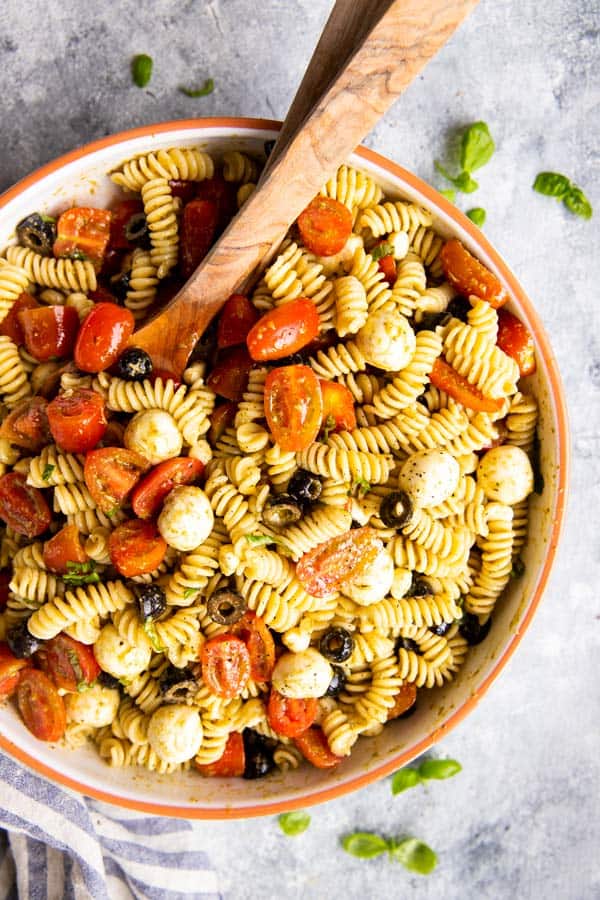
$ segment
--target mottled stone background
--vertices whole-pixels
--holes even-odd
[[[480,118],[487,121],[499,147],[490,164],[478,174],[481,189],[462,206],[481,205],[488,210],[487,234],[512,266],[536,304],[552,340],[568,393],[573,439],[572,486],[567,530],[545,599],[514,660],[476,711],[437,750],[460,759],[465,770],[457,778],[392,799],[387,781],[313,810],[312,826],[302,837],[284,838],[274,819],[198,825],[199,838],[219,868],[224,894],[231,898],[392,898],[396,897],[561,900],[600,898],[600,698],[598,664],[600,649],[600,289],[600,151],[599,9],[597,0],[484,0],[468,21],[371,135],[367,143],[439,186],[432,166],[461,125]],[[37,166],[90,139],[140,124],[197,115],[283,116],[330,7],[330,0],[196,0],[122,0],[108,4],[83,0],[2,0],[0,7],[0,188],[5,188]],[[439,869],[429,878],[412,876],[383,858],[368,862],[347,857],[338,846],[338,835],[356,828],[417,834],[439,851]],[[591,223],[575,218],[553,200],[532,193],[534,174],[544,168],[564,172],[585,189],[598,211]],[[141,51],[154,57],[155,75],[146,91],[131,86],[129,59]],[[193,101],[177,91],[178,84],[199,84],[210,75],[217,85],[211,96]]]

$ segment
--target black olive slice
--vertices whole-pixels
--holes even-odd
[[[217,623],[223,625],[232,625],[241,619],[247,609],[247,604],[245,599],[239,594],[226,588],[215,592],[208,600],[207,605],[207,611],[210,618]]]
[[[54,219],[47,216],[43,216],[38,213],[33,213],[22,220],[16,227],[16,231],[18,238],[20,244],[44,256],[52,256],[53,252],[53,246],[56,239],[56,223]]]
[[[271,499],[262,512],[262,518],[265,524],[276,529],[280,529],[297,522],[302,518],[303,509],[295,499],[288,494],[281,494]]]
[[[380,517],[383,523],[388,527],[399,528],[405,525],[410,519],[413,513],[413,505],[408,495],[403,491],[397,491],[386,496],[381,503],[380,512]]]
[[[350,633],[344,629],[338,627],[336,628],[330,628],[321,638],[319,645],[320,653],[329,660],[338,663],[346,661],[352,654],[354,647],[354,642]]]
[[[339,666],[332,666],[333,674],[329,685],[326,691],[326,696],[338,696],[344,689],[346,682],[346,675],[343,669]]]
[[[130,347],[123,352],[117,361],[116,367],[119,377],[131,381],[141,381],[147,378],[152,374],[153,366],[151,358],[147,352],[140,348],[134,347]]]
[[[158,584],[150,584],[136,590],[140,609],[140,615],[143,621],[152,621],[158,619],[166,609],[166,596],[164,591]]]
[[[491,618],[487,620],[484,624],[481,624],[477,615],[469,613],[464,613],[459,629],[460,633],[467,641],[470,646],[475,646],[482,642],[487,636],[491,627]]]
[[[319,477],[306,470],[298,469],[292,477],[288,485],[287,493],[294,499],[304,505],[312,503],[319,499],[322,491],[322,483]]]
[[[30,657],[41,647],[43,642],[30,633],[27,626],[27,620],[23,620],[11,628],[7,631],[6,640],[8,645],[14,656],[21,659]]]

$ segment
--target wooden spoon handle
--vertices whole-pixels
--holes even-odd
[[[440,48],[478,0],[394,0],[383,12],[377,23],[351,56],[282,153],[275,161],[261,184],[193,275],[164,311],[134,335],[131,342],[149,351],[156,366],[178,372],[183,368],[196,341],[231,293],[237,291],[248,275],[258,266],[273,244],[280,241],[289,227],[327,179],[351,153],[407,85]]]

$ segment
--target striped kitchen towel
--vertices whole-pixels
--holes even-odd
[[[205,854],[197,848],[198,837],[187,820],[152,817],[103,804],[52,784],[0,753],[0,830],[0,869],[0,900],[147,900],[220,900],[215,873]]]

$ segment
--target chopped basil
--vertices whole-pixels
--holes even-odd
[[[42,475],[42,480],[47,481],[49,480],[56,466],[52,464],[46,464],[43,470]]]
[[[442,189],[438,192],[451,202],[454,203],[456,200],[456,189]]]
[[[526,566],[521,557],[517,557],[514,561],[511,571],[511,578],[519,578],[523,576],[526,570]]]
[[[375,261],[376,261],[386,256],[394,254],[394,248],[391,244],[384,242],[374,247],[370,252],[370,254]]]
[[[182,86],[179,89],[182,93],[191,98],[206,96],[212,93],[214,89],[214,81],[211,77],[205,80],[203,87],[195,89]]]
[[[407,837],[400,840],[393,839],[389,843],[389,849],[390,857],[394,860],[401,863],[407,870],[424,875],[430,874],[435,868],[437,864],[437,855],[428,845],[414,837]]]
[[[371,484],[364,479],[359,479],[354,483],[354,487],[358,489],[358,493],[363,496],[371,490]]]
[[[478,207],[469,210],[466,214],[469,219],[480,228],[484,225],[486,218],[486,213],[485,209]]]
[[[184,589],[183,596],[184,599],[188,599],[193,596],[197,593],[197,589],[189,587]]]
[[[386,839],[374,833],[362,832],[355,832],[341,839],[342,848],[348,853],[359,858],[368,859],[378,856],[388,850],[388,843]]]
[[[486,123],[480,121],[472,124],[466,129],[462,137],[461,146],[461,156],[460,160],[463,171],[470,173],[482,167],[489,161],[495,150],[495,145]]]
[[[550,196],[563,201],[564,205],[574,214],[586,219],[591,219],[593,212],[592,206],[581,189],[570,182],[568,178],[560,173],[548,172],[540,172],[536,177],[532,187],[536,191],[546,196]]]
[[[153,66],[153,61],[151,57],[146,54],[138,54],[132,59],[131,68],[132,78],[135,84],[140,88],[144,87],[151,81]]]
[[[457,176],[453,176],[437,161],[435,161],[435,168],[444,178],[454,185],[457,190],[463,193],[472,193],[479,187],[478,183],[472,178],[468,172],[463,171]]]
[[[67,571],[62,577],[65,583],[75,586],[96,583],[100,580],[98,572],[96,570],[96,564],[94,560],[90,560],[83,563],[78,563],[70,561],[66,563]]]
[[[333,415],[329,414],[326,419],[324,423],[323,430],[323,441],[327,441],[332,430],[334,430],[336,426],[336,421]]]
[[[43,222],[49,224],[55,224],[57,220],[55,217],[44,214],[40,214],[40,217]]]
[[[284,834],[288,836],[296,836],[306,831],[310,824],[311,818],[309,814],[304,811],[295,811],[282,814],[278,818],[279,825]]]
[[[143,628],[156,652],[164,652],[165,648],[161,643],[156,630],[154,622],[147,618],[143,623]]]
[[[580,188],[574,185],[563,199],[564,205],[573,213],[585,219],[590,219],[594,213],[591,205]]]

